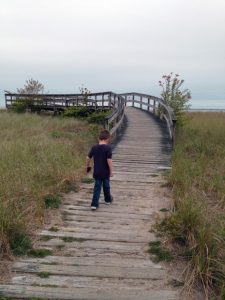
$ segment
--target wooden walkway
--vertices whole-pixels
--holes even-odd
[[[178,292],[169,283],[173,278],[164,265],[154,263],[147,252],[149,242],[157,239],[150,229],[160,208],[166,207],[168,203],[161,186],[162,182],[161,170],[170,167],[171,146],[168,134],[162,124],[148,113],[135,108],[126,108],[126,126],[119,142],[114,149],[113,153],[114,167],[114,176],[111,183],[114,202],[110,205],[105,205],[103,199],[100,200],[100,208],[94,212],[90,210],[90,201],[92,190],[92,184],[82,184],[79,192],[65,195],[64,203],[61,209],[61,220],[47,226],[40,234],[41,238],[38,247],[52,249],[54,255],[43,258],[31,258],[25,257],[14,263],[13,268],[14,273],[11,282],[0,286],[0,295],[21,299],[26,298],[100,300],[146,300],[172,300],[179,299]],[[52,226],[58,227],[59,231],[53,232],[48,229]]]

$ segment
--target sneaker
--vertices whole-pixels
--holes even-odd
[[[112,201],[108,202],[105,201],[105,204],[110,205],[113,201],[113,196],[111,196],[111,200]]]
[[[96,210],[97,208],[98,207],[92,206],[91,205],[91,210]]]

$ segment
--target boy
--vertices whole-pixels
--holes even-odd
[[[112,151],[110,146],[108,145],[110,140],[110,133],[106,130],[102,130],[99,135],[98,139],[99,143],[93,146],[90,151],[87,157],[86,164],[87,174],[91,170],[90,163],[92,156],[94,160],[94,172],[93,176],[95,180],[95,182],[91,207],[92,210],[96,210],[99,205],[99,199],[102,185],[103,185],[103,189],[105,201],[106,204],[110,204],[113,200],[113,198],[110,193],[110,182],[109,178],[113,176],[112,171]]]

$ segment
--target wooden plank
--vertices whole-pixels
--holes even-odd
[[[85,289],[78,288],[74,288],[66,289],[68,288],[47,287],[43,289],[43,287],[35,286],[8,285],[7,285],[0,285],[0,295],[7,297],[22,298],[36,298],[53,299],[76,300],[119,300],[130,300],[134,299],[145,300],[177,300],[179,299],[176,292],[170,290],[150,291],[149,290],[145,291],[133,289],[122,289],[117,290],[116,288],[102,290],[102,287],[96,288],[95,289],[86,287]]]
[[[132,267],[102,266],[94,265],[96,266],[76,265],[72,266],[68,265],[54,265],[48,264],[48,265],[36,263],[24,262],[16,262],[13,266],[13,270],[17,272],[28,273],[42,273],[47,272],[51,275],[55,275],[78,276],[106,278],[116,278],[139,279],[161,280],[165,272],[161,269],[149,266],[145,267]]]
[[[147,236],[142,236],[131,234],[119,234],[121,233],[110,234],[106,232],[104,233],[98,233],[98,231],[84,232],[75,232],[77,233],[71,232],[67,233],[60,231],[56,232],[52,232],[45,230],[44,230],[39,234],[42,236],[51,236],[64,238],[62,237],[71,237],[79,239],[97,240],[106,241],[115,241],[131,243],[138,243],[138,242],[142,243],[146,243],[152,239],[153,239],[153,234],[149,232]]]

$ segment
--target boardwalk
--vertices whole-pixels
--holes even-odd
[[[173,279],[163,265],[152,262],[147,251],[149,242],[156,239],[150,228],[159,209],[166,206],[160,186],[162,182],[161,170],[169,168],[170,164],[171,146],[166,129],[153,117],[146,112],[132,108],[126,108],[126,126],[119,142],[113,151],[114,167],[114,176],[112,180],[112,192],[114,196],[114,201],[112,205],[106,206],[102,198],[99,210],[95,212],[90,210],[90,199],[93,185],[83,183],[79,192],[67,194],[61,209],[61,219],[46,227],[40,234],[41,238],[38,247],[53,249],[53,255],[43,258],[22,258],[13,265],[14,274],[11,282],[6,285],[0,286],[0,294],[11,297],[22,298],[76,299],[99,300],[121,299],[122,300],[143,299],[150,300],[179,299],[177,290],[173,289],[169,283]],[[47,230],[53,225],[60,230],[55,232]]]

